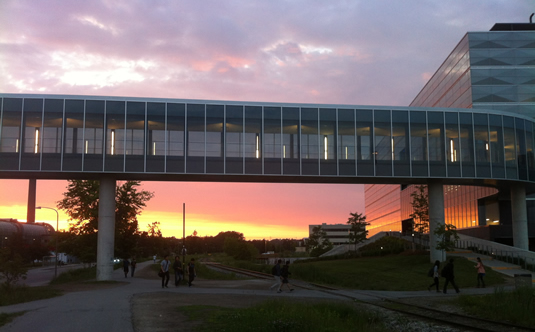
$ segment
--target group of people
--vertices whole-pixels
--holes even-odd
[[[288,279],[290,274],[289,267],[290,261],[286,261],[286,263],[281,267],[282,260],[280,258],[272,269],[272,275],[274,276],[275,282],[270,288],[272,291],[276,287],[278,287],[277,293],[282,293],[282,287],[286,286],[291,293],[294,289],[291,286]]]
[[[160,273],[162,280],[162,288],[168,288],[168,284],[170,277],[170,272],[169,272],[171,265],[167,254],[160,264]],[[178,287],[181,281],[184,280],[184,268],[179,256],[175,256],[175,261],[173,262],[172,269],[174,270],[175,280],[175,286]],[[191,258],[190,262],[187,264],[188,274],[188,286],[191,287],[195,277],[196,277],[195,263],[195,259]]]
[[[453,257],[448,262],[440,272],[440,261],[436,260],[432,268],[432,275],[434,283],[428,286],[428,290],[430,291],[432,287],[436,286],[436,292],[440,293],[439,286],[439,277],[441,276],[445,278],[445,281],[443,289],[443,293],[447,295],[447,287],[450,282],[453,287],[458,294],[460,291],[454,280],[454,276]],[[475,267],[477,271],[477,287],[485,287],[484,277],[485,275],[485,269],[480,257],[477,257],[477,263]]]
[[[133,258],[131,262],[126,258],[124,259],[123,260],[123,269],[125,277],[126,279],[128,276],[129,270],[130,268],[131,273],[131,277],[134,277],[134,274],[136,266],[137,263],[135,258]]]

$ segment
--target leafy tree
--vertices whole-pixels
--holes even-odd
[[[350,243],[354,243],[355,245],[362,242],[367,239],[368,231],[366,228],[370,223],[366,222],[366,217],[361,213],[350,213],[350,217],[348,219],[347,224],[351,225],[351,227],[349,235]]]
[[[224,252],[228,255],[233,257],[239,260],[252,260],[258,256],[258,251],[253,244],[233,237],[226,237],[224,244]]]
[[[413,230],[421,236],[424,233],[429,229],[429,207],[427,189],[426,185],[420,185],[416,187],[417,190],[411,194],[412,200],[411,204],[414,212],[409,215],[413,220]]]
[[[327,237],[325,230],[322,229],[321,226],[316,226],[312,228],[312,232],[309,237],[307,244],[307,248],[309,251],[311,256],[318,257],[322,254],[332,249],[333,245],[332,244]]]
[[[4,291],[8,291],[12,289],[20,279],[25,280],[26,278],[27,270],[24,266],[23,258],[19,255],[11,252],[8,248],[3,248],[5,249],[0,249],[0,280],[4,280],[1,285]]]
[[[440,239],[437,243],[436,250],[452,251],[455,245],[455,241],[460,240],[456,230],[456,226],[449,224],[439,225],[434,232]]]
[[[159,227],[161,223],[156,221],[151,224],[148,224],[148,235],[151,237],[162,237],[162,235],[161,231]]]
[[[65,211],[69,216],[70,223],[69,232],[76,237],[71,238],[73,246],[69,246],[74,250],[71,254],[89,257],[96,252],[96,235],[98,228],[98,211],[100,182],[93,180],[70,180],[63,199],[58,202],[57,207]],[[137,218],[148,201],[153,197],[153,193],[138,189],[140,181],[127,181],[116,187],[115,233],[116,256],[127,257],[131,255],[135,247],[138,233],[138,223]],[[90,246],[82,249],[80,244]],[[76,250],[75,246],[81,250]]]

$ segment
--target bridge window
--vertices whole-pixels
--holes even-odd
[[[126,142],[125,151],[126,155],[144,155],[144,149],[145,141],[144,143],[145,129],[145,102],[127,102],[127,109],[126,134]]]
[[[426,112],[416,111],[411,111],[410,114],[411,146],[412,176],[428,176],[428,148],[426,118]]]
[[[125,102],[121,101],[106,101],[106,146],[105,171],[124,171],[124,159],[126,138],[125,123]]]
[[[282,107],[282,147],[283,169],[283,174],[300,174],[299,147],[299,108],[287,107]]]
[[[23,154],[21,158],[21,169],[26,170],[36,170],[40,169],[40,156],[42,140],[42,123],[43,103],[43,99],[35,99],[25,98],[23,108],[24,108],[23,117],[23,131],[24,143]]]
[[[462,176],[465,177],[471,177],[475,176],[474,163],[474,144],[473,129],[472,114],[466,113],[459,113],[460,123],[461,150]]]
[[[375,110],[375,126],[374,130],[375,136],[375,152],[376,170],[376,174],[382,176],[392,176],[392,160],[394,152],[392,144],[393,139],[391,131],[391,119],[389,110]]]
[[[534,145],[533,124],[529,122],[526,122],[526,154],[528,170],[528,176],[531,181],[535,180],[535,166]]]
[[[264,107],[264,174],[281,174],[282,143],[281,139],[282,137],[281,133],[282,129],[281,120],[281,107]]]
[[[83,100],[73,100],[67,99],[65,102],[65,127],[63,147],[64,151],[62,169],[70,171],[82,171],[82,156],[84,145],[84,112],[85,104]],[[103,107],[100,116],[100,126],[103,127]],[[100,161],[100,171],[102,168],[102,158]]]
[[[224,153],[223,149],[224,143],[224,133],[223,131],[224,115],[225,110],[223,105],[206,105],[206,173],[224,173]]]
[[[373,149],[373,116],[371,110],[356,110],[357,142],[357,175],[374,176]]]
[[[301,108],[301,147],[302,169],[302,175],[319,175],[320,144],[320,138],[318,130],[318,109],[314,108]]]
[[[460,159],[461,161],[460,155],[459,120],[459,114],[455,112],[445,112],[446,140],[446,158],[447,162],[448,176],[453,177],[461,177]]]
[[[409,136],[408,115],[408,111],[392,111],[392,146],[394,165],[394,175],[399,176],[410,176],[409,152],[408,141]]]
[[[446,176],[445,161],[445,150],[444,119],[444,112],[428,112],[428,141],[429,147],[428,151],[430,164],[430,176]]]
[[[356,142],[355,119],[354,110],[348,109],[338,109],[338,147],[339,169],[339,175],[356,175],[356,170],[355,158],[356,154]]]
[[[186,122],[185,118],[186,106],[185,104],[169,103],[167,105],[167,133],[166,137],[167,145],[166,170],[168,172],[174,172],[181,173],[185,172],[185,128]]]
[[[63,111],[63,99],[45,99],[43,128],[42,149],[43,154],[42,159],[42,170],[61,170],[61,159],[60,157],[62,141]]]
[[[244,143],[243,106],[238,106],[230,105],[226,107],[226,131],[225,142],[226,164],[226,172],[229,173],[239,174],[243,173],[243,148]]]
[[[6,98],[3,101],[3,109],[2,124],[0,140],[0,152],[5,152],[18,153],[20,150],[20,129],[21,121],[22,99]],[[17,165],[18,163],[18,156],[17,158]]]
[[[147,128],[148,132],[147,146],[148,156],[165,156],[165,103],[147,103]]]
[[[245,166],[245,173],[250,174],[262,174],[262,141],[263,143],[262,134],[262,106],[245,106],[245,131],[244,144]]]
[[[518,173],[519,179],[523,180],[527,180],[527,171],[526,148],[526,138],[524,126],[524,119],[515,118],[516,136],[516,148],[517,156],[516,156],[518,167]]]

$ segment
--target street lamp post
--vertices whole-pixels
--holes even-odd
[[[58,234],[57,234],[59,231],[59,214],[57,210],[53,208],[47,207],[43,207],[39,206],[35,208],[38,209],[47,209],[55,211],[57,216],[56,230],[55,239],[55,272],[54,277],[57,278],[57,274],[58,258]]]

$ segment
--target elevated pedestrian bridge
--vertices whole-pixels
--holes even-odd
[[[97,179],[101,181],[99,221],[99,251],[103,242],[106,248],[99,256],[100,272],[105,264],[102,280],[111,278],[112,265],[107,261],[113,257],[114,197],[115,181],[122,180],[317,183],[351,183],[428,184],[431,230],[444,222],[443,184],[493,186],[511,195],[515,246],[528,249],[526,194],[535,192],[534,124],[532,118],[520,114],[488,110],[316,104],[273,103],[118,97],[17,94],[0,94],[0,179]]]

